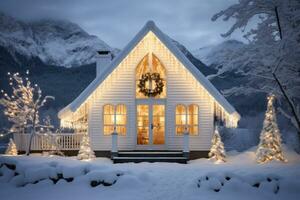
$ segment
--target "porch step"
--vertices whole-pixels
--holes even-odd
[[[113,162],[116,163],[123,163],[132,162],[136,163],[145,162],[167,162],[178,163],[182,163],[186,164],[187,162],[187,158],[183,157],[113,157]]]
[[[183,153],[178,151],[121,151],[123,152],[118,152],[117,156],[112,157],[112,159],[114,163],[121,163],[132,162],[136,163],[143,162],[166,162],[187,163],[187,158],[183,156]]]
[[[118,157],[183,157],[183,153],[182,152],[174,151],[120,151],[122,152],[118,152]]]

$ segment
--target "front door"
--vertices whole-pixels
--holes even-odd
[[[137,107],[137,145],[164,145],[165,143],[165,105],[161,104],[138,104]]]

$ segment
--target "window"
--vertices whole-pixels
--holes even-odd
[[[188,121],[188,126],[189,134],[192,135],[197,135],[198,133],[198,106],[194,104],[192,104],[188,106],[188,116],[187,116],[188,118],[187,123]]]
[[[126,106],[122,104],[116,106],[116,130],[119,135],[126,135],[126,125],[127,121],[126,117],[127,113]]]
[[[166,92],[167,88],[166,77],[166,72],[165,68],[159,59],[152,53],[151,54],[147,54],[139,63],[136,68],[136,98],[150,98],[141,93],[138,84],[139,86],[139,82],[143,74],[145,74],[149,72],[152,73],[159,73],[161,78],[162,78],[164,85],[162,93],[153,98],[166,98],[167,94]],[[155,82],[153,81],[147,81],[146,83],[146,87],[149,88],[154,88],[155,86]]]
[[[111,135],[114,131],[114,127],[116,127],[116,130],[119,135],[126,135],[126,121],[127,121],[126,117],[127,113],[126,106],[121,104],[116,106],[109,104],[103,106],[103,131],[104,135]]]
[[[175,119],[176,133],[178,135],[183,135],[184,131],[185,133],[185,128],[187,128],[190,135],[198,135],[198,106],[194,104],[187,106],[181,104],[176,106],[176,110],[175,115],[176,115]]]
[[[183,105],[177,105],[176,108],[176,120],[175,118],[176,124],[176,134],[179,135],[183,135],[184,131],[185,131],[186,119],[186,107]]]

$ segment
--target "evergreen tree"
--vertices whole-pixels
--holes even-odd
[[[79,160],[89,160],[95,158],[95,156],[94,152],[91,148],[90,144],[90,140],[88,135],[86,132],[83,136],[82,141],[81,139],[80,149],[78,153],[77,158]]]
[[[13,140],[14,139],[10,139],[8,146],[6,150],[5,155],[10,155],[14,156],[18,155],[18,153],[16,145]]]
[[[264,163],[275,159],[281,161],[285,162],[286,161],[283,155],[281,144],[281,138],[279,129],[277,124],[276,115],[273,103],[274,103],[275,96],[272,94],[268,96],[267,110],[266,112],[264,121],[263,128],[260,135],[260,141],[256,154],[256,159],[258,163]]]
[[[225,162],[226,155],[224,145],[221,139],[221,137],[219,133],[218,127],[216,127],[215,130],[212,140],[212,145],[209,154],[209,158],[215,160],[217,162]]]

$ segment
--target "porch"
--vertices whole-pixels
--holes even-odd
[[[95,152],[96,156],[105,157],[110,157],[115,163],[130,162],[171,162],[186,163],[189,158],[189,134],[184,134],[182,151],[173,151],[151,150],[142,151],[140,150],[124,151],[120,151],[118,147],[118,134],[113,132],[111,139],[111,149],[107,151]],[[32,140],[31,148],[32,152],[40,152],[53,150],[53,142],[54,140],[58,149],[65,153],[66,151],[70,155],[75,156],[80,147],[80,143],[82,138],[85,133],[65,133],[61,134],[35,134]],[[13,137],[18,150],[25,153],[28,147],[30,138],[30,134],[14,134]]]
[[[63,133],[59,134],[35,134],[32,141],[31,148],[32,151],[48,151],[52,149],[53,140],[56,140],[56,143],[59,149],[63,151],[72,150],[79,150],[80,146],[80,142],[84,134],[85,133]],[[30,134],[20,134],[14,133],[16,134],[12,135],[18,150],[22,152],[26,151],[28,147],[30,138]]]

